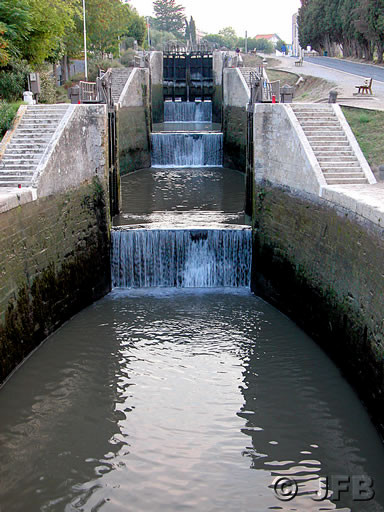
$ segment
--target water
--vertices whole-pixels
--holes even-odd
[[[189,510],[199,512],[290,510],[307,511],[338,509],[366,512],[383,510],[383,447],[364,409],[337,369],[311,339],[275,309],[247,292],[221,289],[208,291],[199,290],[115,292],[77,315],[46,342],[11,379],[0,392],[0,501],[2,512],[38,511],[133,512]],[[343,493],[341,501],[316,503],[312,499],[320,476],[367,474],[375,480],[376,498],[369,502],[352,502],[349,493]],[[271,487],[277,476],[294,476],[300,484],[299,496],[288,503],[277,500]]]
[[[49,338],[12,377],[0,391],[0,512],[40,511],[45,512],[145,512],[150,511],[243,512],[272,510],[380,512],[384,510],[383,446],[361,403],[339,372],[318,346],[282,314],[249,292],[250,231],[243,226],[244,177],[238,172],[220,168],[145,169],[122,179],[124,210],[115,222],[114,241],[111,266],[116,286],[175,286],[170,288],[118,289],[80,313]],[[339,500],[332,490],[323,502],[314,501],[321,477],[330,477],[367,475],[374,481],[375,498],[369,501],[354,501],[352,492],[341,493]],[[276,478],[295,478],[299,494],[291,501],[279,501],[273,489]],[[173,150],[171,163],[178,159]]]
[[[222,166],[223,160],[223,135],[220,133],[152,133],[152,167],[165,167],[169,168],[176,167],[209,167]]]
[[[180,102],[166,101],[164,104],[164,122],[205,122],[212,123],[212,101],[196,102]]]
[[[121,213],[114,218],[114,226],[129,225],[151,225],[152,227],[187,228],[191,226],[208,226],[213,227],[222,224],[246,224],[243,208],[244,204],[244,174],[234,170],[221,168],[212,168],[156,169],[152,168],[138,171],[121,178],[122,202],[123,208]]]
[[[185,288],[196,287],[200,288],[213,287],[250,287],[250,278],[252,247],[252,234],[249,228],[238,229],[199,229],[159,230],[139,229],[112,231],[112,254],[111,258],[112,278],[113,287],[137,288],[150,287],[176,287]]]

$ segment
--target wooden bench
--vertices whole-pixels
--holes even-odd
[[[358,94],[366,94],[370,93],[372,96],[372,85],[373,79],[371,78],[366,80],[365,80],[364,84],[355,86],[358,90]]]
[[[302,66],[303,64],[303,58],[301,58],[297,61],[295,61],[295,66]]]

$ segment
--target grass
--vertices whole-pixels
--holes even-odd
[[[383,141],[384,125],[384,112],[380,111],[369,110],[350,107],[342,107],[343,112],[365,156],[373,171],[376,173],[380,165],[384,165]]]
[[[24,102],[22,101],[12,103],[8,103],[0,100],[0,142],[7,130],[11,128],[16,114],[19,107]]]

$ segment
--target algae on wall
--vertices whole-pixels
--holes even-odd
[[[0,382],[42,341],[65,321],[86,306],[107,293],[110,289],[109,228],[106,193],[96,177],[93,182],[59,195],[42,198],[1,214],[0,219],[2,235],[0,247],[2,283],[0,294]]]
[[[294,194],[287,189],[266,182],[256,184],[253,214],[254,238],[252,281],[252,290],[267,300],[289,316],[313,338],[321,344],[342,369],[356,389],[381,429],[384,424],[384,339],[382,313],[382,297],[384,293],[384,241],[379,227],[341,208],[334,208],[319,197]]]

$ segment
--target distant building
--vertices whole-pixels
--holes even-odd
[[[256,40],[261,39],[265,39],[269,41],[273,44],[276,44],[281,38],[276,34],[259,34],[255,36],[255,38]]]
[[[300,56],[301,54],[301,50],[299,41],[298,24],[298,13],[295,13],[292,17],[292,51],[294,56]]]

